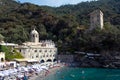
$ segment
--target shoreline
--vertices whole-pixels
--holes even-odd
[[[48,77],[49,75],[55,74],[56,71],[62,68],[62,67],[67,66],[67,65],[64,64],[59,64],[59,66],[54,66],[54,67],[49,68],[48,70],[44,70],[42,71],[36,75],[35,73],[31,78],[29,78],[28,80],[45,80],[47,76]],[[75,68],[98,68],[98,67],[75,67]],[[108,69],[108,68],[102,68],[102,69]],[[68,66],[69,68],[70,66]],[[109,69],[111,69],[110,67]],[[100,68],[100,67],[99,67]]]
[[[34,76],[29,79],[27,80],[45,80],[45,78],[49,75],[56,73],[55,72],[65,66],[61,64],[59,65],[61,66],[56,66],[48,69],[48,71],[44,70],[42,71],[37,75],[32,75]]]

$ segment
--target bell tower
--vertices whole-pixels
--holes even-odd
[[[31,38],[31,42],[38,43],[39,43],[39,34],[35,29],[35,27],[31,32],[30,36]]]

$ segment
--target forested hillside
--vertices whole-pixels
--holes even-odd
[[[20,4],[14,1],[10,0],[0,0],[0,14],[2,14],[4,13],[2,12],[7,13],[11,10],[13,9],[17,9]]]
[[[119,51],[120,49],[120,4],[120,0],[102,0],[87,2],[83,2],[76,5],[65,5],[60,7],[56,7],[40,6],[27,3],[21,4],[23,3],[12,1],[14,0],[0,0],[0,34],[2,34],[3,35],[6,42],[13,42],[21,44],[22,42],[29,41],[29,34],[32,28],[35,26],[40,35],[40,39],[42,40],[47,39],[51,39],[55,41],[57,45],[58,49],[60,53],[65,52],[69,52],[74,53],[72,52],[77,51],[97,52],[112,50]],[[103,11],[104,15],[104,25],[105,29],[103,30],[97,29],[88,32],[89,27],[90,23],[89,18],[89,13],[97,9],[99,9]]]

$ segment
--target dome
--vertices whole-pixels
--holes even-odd
[[[38,33],[35,29],[31,31],[31,34],[38,34]]]

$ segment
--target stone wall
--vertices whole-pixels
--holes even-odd
[[[70,63],[74,62],[74,55],[58,55],[57,58],[57,60],[61,62]]]

